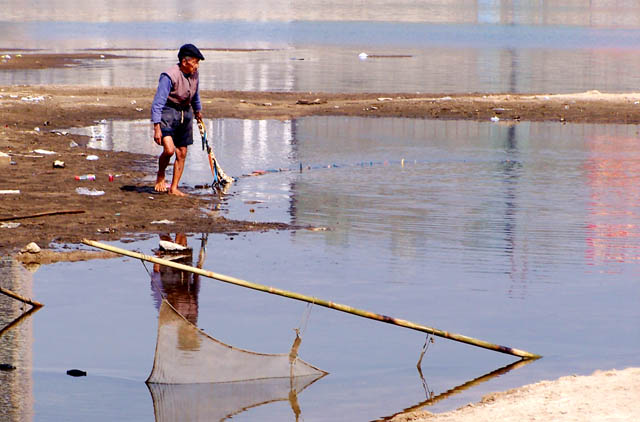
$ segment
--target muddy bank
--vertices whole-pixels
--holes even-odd
[[[636,420],[640,414],[640,368],[629,368],[622,370],[598,371],[589,376],[569,376],[550,381],[543,381],[504,392],[489,394],[478,403],[465,406],[455,411],[439,414],[434,414],[427,411],[421,411],[399,415],[392,419],[393,422],[456,422],[532,421],[536,420],[543,421],[569,422],[588,421],[629,421]]]
[[[52,242],[76,243],[85,237],[102,240],[127,238],[142,233],[181,232],[232,232],[254,230],[290,229],[285,223],[255,223],[248,221],[230,221],[218,215],[219,198],[214,195],[192,195],[186,198],[177,198],[153,192],[151,183],[140,180],[156,173],[156,157],[128,153],[91,150],[84,147],[87,139],[80,136],[59,134],[59,130],[75,126],[86,126],[103,119],[147,119],[154,89],[56,86],[0,86],[0,151],[11,156],[0,160],[0,190],[20,192],[0,194],[0,252],[15,251],[33,240],[44,248]],[[567,122],[640,123],[640,94],[603,94],[595,92],[570,95],[462,95],[341,94],[202,91],[205,118],[287,119],[315,115],[465,119],[514,124],[522,120]],[[11,220],[33,214],[61,210],[81,210],[82,212]],[[86,196],[75,191],[81,187],[104,191],[103,196]],[[95,173],[97,178],[94,182],[75,181],[73,175]],[[53,168],[54,160],[64,161],[66,168]],[[56,155],[45,155],[34,150],[56,151]],[[162,220],[175,222],[170,226],[154,223]],[[98,155],[98,161],[87,161],[88,155]],[[110,182],[108,174],[117,175]]]

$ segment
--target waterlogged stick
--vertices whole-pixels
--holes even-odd
[[[536,359],[542,356],[519,349],[503,346],[466,336],[414,323],[409,321],[375,313],[301,294],[255,283],[229,276],[174,262],[159,258],[138,253],[90,240],[83,239],[84,244],[123,255],[163,265],[232,284],[260,291],[310,303],[351,314],[407,328],[479,347],[527,359]]]

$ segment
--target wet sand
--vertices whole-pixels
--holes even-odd
[[[59,131],[72,127],[87,126],[103,119],[147,119],[154,89],[59,86],[0,86],[0,151],[9,154],[12,164],[0,163],[0,190],[19,190],[20,194],[3,194],[0,203],[0,223],[21,223],[17,228],[1,228],[0,251],[11,252],[33,241],[46,248],[51,242],[76,243],[86,236],[98,240],[125,238],[164,231],[168,228],[150,222],[167,219],[175,222],[171,231],[232,232],[251,230],[293,229],[283,223],[254,223],[246,221],[231,221],[219,216],[216,210],[219,199],[214,196],[192,195],[184,199],[153,192],[153,185],[140,179],[155,175],[157,160],[152,156],[86,149],[87,138],[75,135],[60,135]],[[538,121],[617,123],[640,124],[640,94],[603,94],[595,92],[566,95],[438,95],[289,93],[202,91],[204,118],[287,119],[313,115],[463,119],[512,124],[525,120]],[[81,209],[81,214],[12,219],[37,213]],[[104,191],[105,195],[92,197],[75,193],[78,186]],[[92,182],[74,180],[74,175],[94,173],[98,179]],[[35,153],[36,149],[55,151],[55,156]],[[54,160],[64,161],[65,168],[53,168]],[[97,161],[85,160],[91,154],[99,156]],[[118,175],[110,182],[108,174]],[[71,140],[81,147],[70,147]]]

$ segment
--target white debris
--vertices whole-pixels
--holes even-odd
[[[368,58],[368,54],[364,52],[361,52],[358,56],[360,60],[366,60]]]
[[[48,150],[40,149],[36,149],[31,152],[33,152],[38,154],[47,155],[53,155],[57,154],[56,152]]]
[[[446,96],[438,99],[441,101],[448,101],[452,100],[452,97],[448,96]]]
[[[5,194],[20,194],[20,190],[0,190],[0,195]]]
[[[16,228],[20,226],[20,223],[14,222],[0,222],[0,228],[6,228],[11,229]]]
[[[376,99],[381,102],[386,101],[392,101],[393,99],[389,97],[380,97]]]
[[[105,194],[105,192],[100,190],[92,189],[88,189],[84,187],[80,187],[76,188],[76,193],[83,195],[94,196],[100,196]]]
[[[159,245],[162,250],[169,251],[181,251],[187,249],[187,247],[181,245],[173,242],[162,240],[159,243]]]
[[[491,118],[491,121],[494,122],[499,122],[500,118],[496,116],[495,116]]]
[[[28,96],[26,97],[22,97],[21,100],[27,102],[31,102],[35,103],[40,102],[45,100],[44,96]]]
[[[164,219],[162,220],[157,220],[151,221],[150,225],[151,224],[174,224],[174,221],[168,220],[169,219]]]
[[[86,158],[86,160],[93,161],[95,161],[99,159],[99,157],[95,155],[88,155]]]

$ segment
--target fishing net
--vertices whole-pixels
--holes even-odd
[[[178,312],[167,300],[163,300],[159,312],[157,341],[153,369],[146,383],[173,384],[214,383],[308,376],[320,377],[326,375],[325,372],[301,360],[296,354],[301,339],[297,336],[289,353],[279,354],[262,354],[233,347],[217,340],[196,327]]]
[[[207,384],[147,384],[152,397],[156,422],[191,421],[222,421],[249,409],[265,404],[281,401],[288,401],[297,421],[301,412],[297,397],[299,393],[322,376],[309,375],[295,378],[276,378],[239,382]]]

